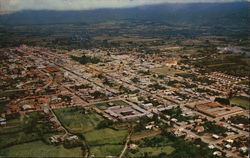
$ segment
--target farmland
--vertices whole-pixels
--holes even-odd
[[[64,156],[71,157],[81,157],[82,155],[82,151],[80,147],[70,149],[66,149],[61,145],[56,146],[50,145],[48,145],[41,141],[36,141],[32,142],[18,145],[15,145],[8,148],[0,149],[0,155],[10,157],[35,157],[39,155],[41,157],[66,157]]]
[[[109,127],[97,128],[99,123],[105,120],[103,117],[97,114],[92,111],[87,111],[83,112],[81,108],[79,108],[73,107],[75,108],[60,109],[55,111],[59,118],[62,122],[71,132],[76,133],[82,135],[85,139],[90,149],[90,155],[101,156],[111,156],[109,155],[118,156],[121,151],[122,150],[124,141],[128,133],[126,126],[122,126],[118,124],[110,125]]]
[[[250,109],[250,102],[248,98],[242,97],[234,97],[230,100],[230,104],[232,105],[236,105],[242,107],[246,109]]]

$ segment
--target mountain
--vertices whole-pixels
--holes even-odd
[[[31,25],[58,24],[81,24],[96,23],[108,21],[113,20],[126,20],[147,21],[166,22],[170,24],[183,24],[187,25],[191,24],[200,25],[230,25],[247,26],[249,23],[249,2],[235,2],[231,3],[180,3],[172,4],[174,3],[169,3],[158,5],[153,5],[130,8],[110,9],[85,10],[83,11],[53,11],[45,10],[35,11],[31,10],[21,11],[9,14],[0,15],[0,24],[5,25]]]

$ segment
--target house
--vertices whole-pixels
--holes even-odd
[[[57,144],[61,142],[62,140],[61,136],[59,135],[54,135],[56,136],[51,136],[49,139],[52,144]]]
[[[220,137],[218,135],[214,134],[211,136],[215,139],[219,139]]]
[[[195,132],[199,133],[204,132],[205,128],[202,126],[197,126],[194,128]]]
[[[226,144],[225,147],[227,149],[231,149],[233,147],[229,144]]]
[[[31,105],[26,104],[22,106],[23,111],[24,110],[28,110],[32,109]]]
[[[222,156],[222,153],[220,151],[217,151],[213,152],[214,157],[215,156],[220,156],[218,157]]]
[[[179,121],[175,118],[172,118],[171,120],[172,122],[176,122]]]
[[[79,139],[78,136],[75,135],[71,136],[65,139],[71,141],[75,141]]]
[[[129,144],[129,148],[134,150],[138,148],[138,145],[134,144]]]
[[[151,103],[147,103],[149,104],[142,104],[141,107],[145,109],[149,109],[153,107],[153,104]]]
[[[6,119],[5,118],[1,118],[0,116],[0,122],[6,122]]]
[[[208,146],[209,149],[214,149],[215,147],[215,146],[211,144],[211,145]]]
[[[149,130],[150,130],[155,126],[151,124],[152,125],[148,125],[144,127]]]
[[[227,139],[226,142],[229,143],[233,143],[235,141],[231,139]]]
[[[239,148],[239,151],[243,153],[247,153],[248,149],[248,148],[244,146],[244,147]]]
[[[6,119],[4,118],[0,118],[0,126],[6,126],[7,124]]]

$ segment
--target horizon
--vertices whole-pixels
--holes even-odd
[[[102,0],[102,3],[98,0],[87,1],[85,0],[84,1],[80,0],[56,0],[52,1],[48,0],[8,0],[10,1],[5,0],[1,0],[0,3],[0,13],[9,13],[28,10],[37,11],[41,10],[56,11],[79,11],[86,10],[107,9],[118,9],[127,8],[142,7],[154,5],[167,4],[178,4],[199,3],[223,3],[244,2],[250,2],[246,0],[157,0],[153,1],[147,0]]]

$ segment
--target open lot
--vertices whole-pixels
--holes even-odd
[[[91,147],[91,155],[95,155],[97,157],[103,157],[103,155],[108,156],[114,156],[114,155],[118,156],[122,150],[123,149],[123,145],[102,145],[100,146],[95,146]]]
[[[250,100],[247,99],[249,98],[241,97],[234,97],[230,100],[230,104],[232,105],[236,105],[242,107],[246,109],[250,109]]]
[[[161,132],[161,130],[144,130],[146,131],[136,132],[138,133],[133,133],[131,137],[131,140],[135,141],[138,140],[148,137],[151,137],[159,135]]]
[[[167,66],[162,66],[164,67],[154,68],[149,71],[152,71],[153,73],[162,74],[166,75],[173,76],[178,73],[184,73],[182,71],[178,70],[175,69]]]
[[[73,107],[75,108],[69,108],[59,109],[55,110],[56,115],[57,115],[66,128],[73,132],[84,133],[93,130],[98,124],[100,122],[105,119],[103,117],[91,111],[85,113],[81,107],[77,108]]]
[[[170,146],[166,146],[164,147],[157,147],[151,148],[153,147],[147,147],[141,148],[138,150],[140,151],[135,154],[129,154],[129,157],[143,157],[145,153],[149,153],[150,156],[157,156],[162,153],[166,153],[168,155],[172,153],[172,152],[176,149]]]
[[[135,152],[135,153],[130,150],[128,150],[127,155],[129,157],[141,157],[145,156],[145,152],[146,154],[147,152],[148,156],[157,156],[162,153],[164,153],[168,155],[172,153],[175,149],[175,148],[171,145],[175,143],[173,142],[167,138],[161,135],[158,135],[158,136],[142,139],[135,142],[138,146],[137,152]]]
[[[23,144],[15,145],[8,148],[0,149],[0,156],[13,157],[38,157],[36,156],[43,157],[81,157],[82,155],[82,151],[80,147],[68,149],[66,149],[61,145],[55,146],[51,145],[47,145],[45,144],[41,141],[36,141],[32,142]]]

